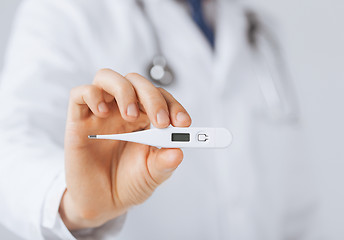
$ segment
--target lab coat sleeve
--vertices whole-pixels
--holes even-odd
[[[5,65],[1,76],[0,91],[0,223],[25,239],[91,239],[103,239],[106,234],[114,234],[118,232],[124,222],[124,215],[98,228],[77,232],[70,233],[63,223],[58,213],[60,200],[66,187],[64,173],[64,159],[63,140],[69,93],[70,89],[78,85],[90,83],[94,73],[90,71],[90,59],[85,56],[85,47],[78,35],[82,20],[82,15],[74,5],[74,1],[58,0],[54,1],[26,0],[19,9],[5,58]]]

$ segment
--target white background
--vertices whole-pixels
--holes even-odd
[[[344,239],[344,126],[344,16],[344,2],[339,0],[252,0],[274,15],[281,27],[282,36],[284,40],[286,56],[288,60],[301,103],[301,107],[308,140],[311,151],[311,157],[315,167],[318,179],[315,183],[320,190],[322,207],[317,226],[314,230],[319,239]],[[3,63],[2,59],[11,25],[13,14],[20,0],[0,0],[0,69]],[[5,240],[18,239],[0,226],[0,238]]]

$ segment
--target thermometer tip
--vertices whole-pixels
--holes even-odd
[[[88,138],[91,139],[96,139],[97,137],[97,135],[89,135]]]

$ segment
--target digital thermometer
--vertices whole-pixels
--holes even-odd
[[[139,143],[158,147],[169,148],[226,148],[231,144],[232,140],[232,135],[227,129],[223,128],[195,128],[191,127],[187,128],[169,127],[170,128],[158,129],[152,129],[128,133],[121,134],[99,135],[93,135],[87,136],[91,139],[105,139],[126,141]]]

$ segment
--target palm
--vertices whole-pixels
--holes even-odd
[[[152,147],[138,144],[117,141],[95,140],[90,140],[87,136],[93,134],[102,134],[132,132],[149,127],[149,120],[143,112],[137,122],[129,123],[122,119],[115,101],[112,106],[110,117],[104,118],[99,118],[95,116],[89,111],[82,120],[75,122],[70,122],[67,127],[65,152],[73,154],[67,154],[65,155],[82,161],[82,166],[72,166],[67,174],[71,176],[66,186],[78,190],[73,194],[78,198],[89,208],[96,212],[104,212],[109,211],[115,207],[119,208],[124,207],[129,204],[133,205],[142,202],[150,195],[141,190],[140,182],[153,181],[147,172],[147,160],[150,151],[154,151]],[[79,186],[74,188],[74,184]],[[82,181],[82,186],[79,185]]]

